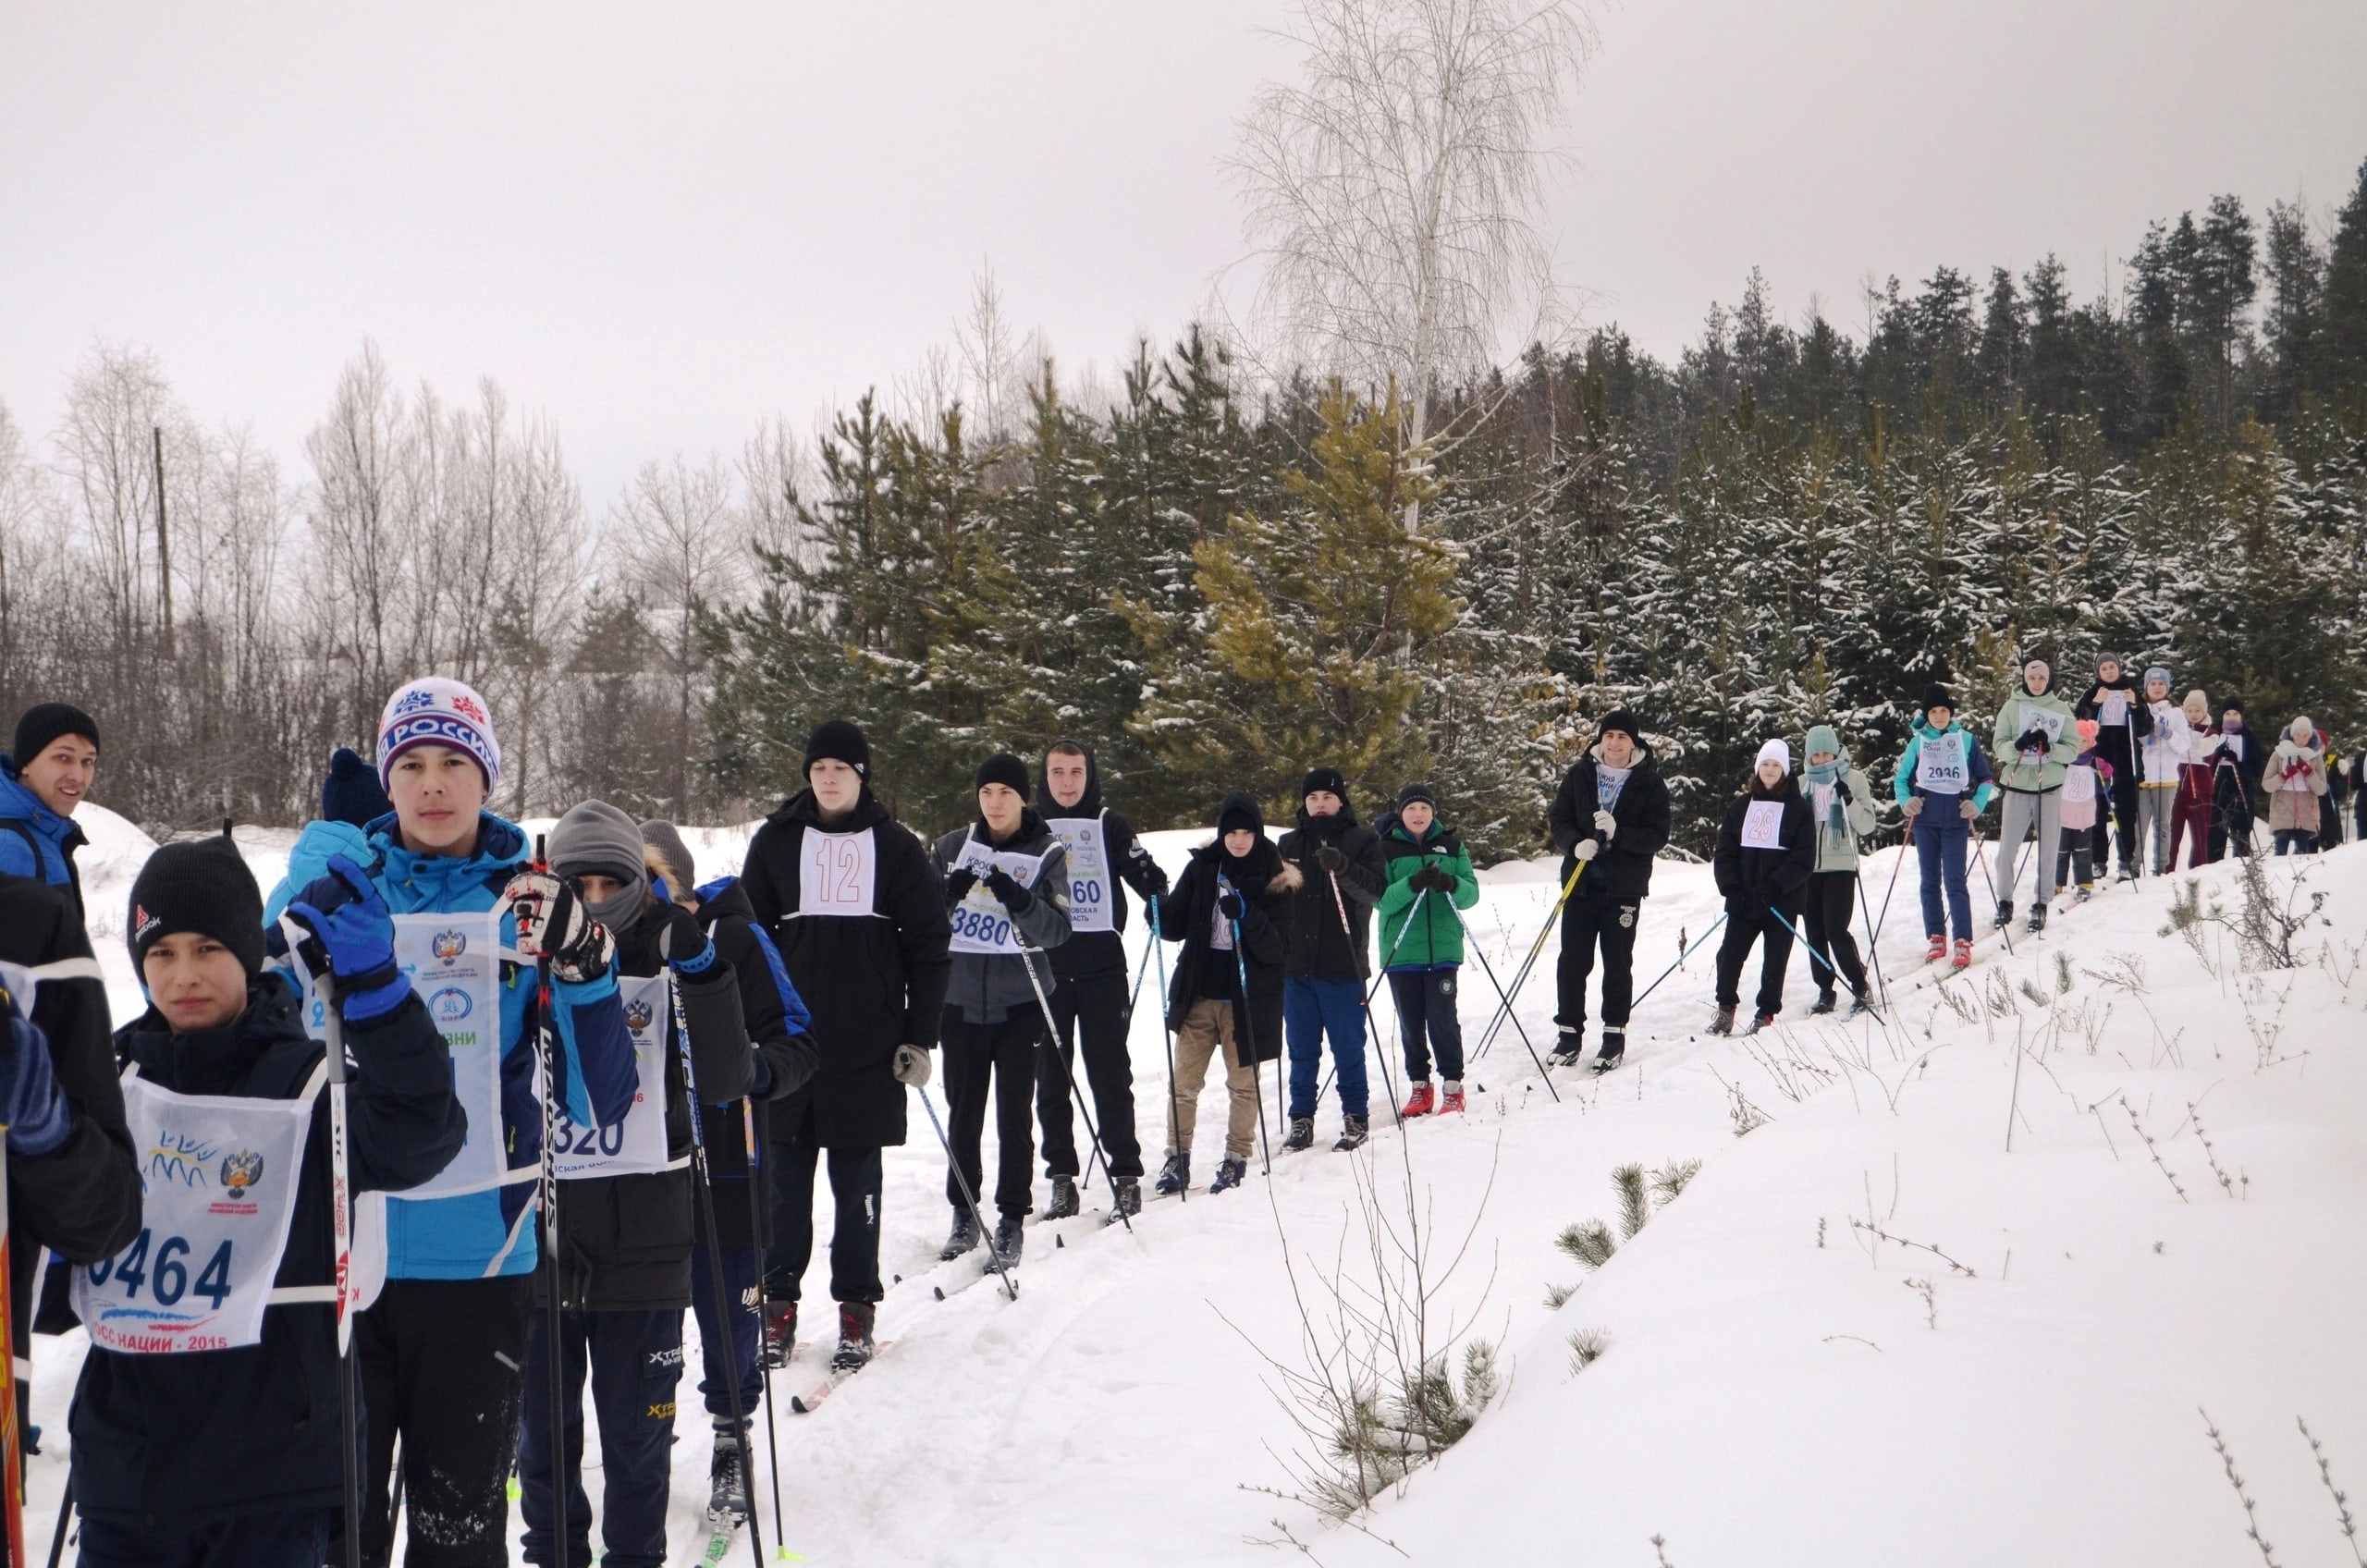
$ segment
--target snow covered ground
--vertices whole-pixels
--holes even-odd
[[[1512,1029],[1469,1072],[1470,1114],[1392,1129],[1375,1073],[1377,1136],[1361,1155],[1331,1154],[1337,1104],[1318,1114],[1318,1145],[1231,1194],[1151,1201],[1131,1235],[1084,1217],[1031,1230],[1015,1305],[966,1262],[940,1268],[943,1160],[923,1115],[888,1163],[880,1335],[895,1346],[810,1417],[790,1414],[786,1396],[817,1378],[825,1345],[774,1379],[786,1547],[811,1564],[1224,1564],[1308,1557],[1323,1564],[2226,1563],[2257,1552],[2201,1410],[2217,1423],[2281,1564],[2353,1561],[2297,1416],[2323,1441],[2336,1483],[2367,1487],[2367,1135],[2366,846],[2312,860],[2270,862],[2275,886],[2326,895],[2290,970],[2247,970],[2230,932],[2163,936],[2177,878],[2105,894],[1942,985],[1925,968],[1910,865],[1889,912],[1881,957],[1895,998],[1887,1026],[1809,1020],[1806,961],[1796,953],[1784,1024],[1754,1040],[1699,1036],[1711,1005],[1707,949],[1638,1009],[1626,1068],[1604,1080],[1564,1071],[1556,1103]],[[1464,1441],[1349,1528],[1260,1488],[1293,1489],[1282,1458],[1307,1446],[1268,1387],[1304,1350],[1285,1255],[1309,1296],[1363,1246],[1357,1174],[1402,1211],[1408,1184],[1446,1252],[1475,1232],[1434,1311],[1499,1345],[1505,1388]],[[1553,1242],[1573,1220],[1617,1220],[1612,1169],[1691,1158],[1700,1173],[1590,1279]],[[124,894],[146,845],[134,829],[86,807],[92,929],[122,1016],[141,1004],[121,943]],[[1550,867],[1490,872],[1471,925],[1498,977],[1509,981],[1553,897]],[[31,1507],[43,1537],[59,1492],[78,1338],[37,1346]],[[1717,917],[1707,867],[1663,864],[1645,910],[1637,966],[1647,982]],[[686,1380],[673,1509],[681,1554],[694,1552],[709,1451],[703,1411]],[[1166,1060],[1155,1006],[1136,1013],[1137,1121],[1155,1166]],[[1542,1052],[1553,1012],[1550,946],[1516,1015]],[[693,834],[705,876],[737,864],[747,828]],[[1221,1135],[1221,1091],[1204,1095],[1195,1171],[1206,1184]],[[1465,1027],[1474,1045],[1495,998],[1475,962],[1464,985]],[[264,884],[279,875],[289,834],[240,836]],[[2238,904],[2235,867],[2201,874],[2204,899]],[[1581,1329],[1604,1337],[1600,1359],[1576,1370],[1569,1341]],[[1171,871],[1201,834],[1151,836]],[[1864,868],[1877,909],[1895,860],[1885,851]],[[1584,1281],[1557,1311],[1546,1292]]]

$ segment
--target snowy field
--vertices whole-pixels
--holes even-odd
[[[1886,1025],[1811,1020],[1806,958],[1796,952],[1783,1024],[1756,1039],[1711,1039],[1708,949],[1638,1009],[1625,1068],[1602,1081],[1564,1070],[1555,1102],[1512,1029],[1468,1072],[1470,1114],[1392,1128],[1375,1073],[1376,1137],[1360,1155],[1333,1155],[1337,1104],[1318,1113],[1318,1145],[1230,1194],[1150,1201],[1130,1233],[1102,1228],[1103,1185],[1079,1219],[1031,1228],[1015,1305],[969,1261],[941,1267],[943,1160],[919,1108],[888,1165],[879,1337],[894,1346],[810,1417],[790,1414],[787,1395],[817,1378],[827,1342],[775,1378],[776,1433],[790,1560],[816,1564],[1257,1564],[1307,1558],[1321,1564],[2226,1564],[2261,1554],[2201,1411],[2217,1424],[2279,1564],[2356,1562],[2297,1416],[2323,1441],[2335,1483],[2367,1488],[2367,846],[2312,861],[2271,861],[2275,887],[2326,896],[2289,970],[2247,970],[2230,931],[2163,935],[2177,878],[2105,893],[2007,952],[1992,935],[1969,973],[1939,986],[1923,967],[1912,865],[1899,882],[1879,955],[1895,999]],[[1293,1489],[1281,1457],[1307,1445],[1268,1386],[1304,1353],[1284,1249],[1309,1293],[1363,1247],[1357,1175],[1402,1212],[1408,1184],[1445,1254],[1475,1233],[1433,1310],[1499,1345],[1504,1390],[1464,1441],[1350,1528],[1260,1488]],[[141,1005],[121,941],[124,898],[147,841],[100,809],[85,808],[92,928],[120,1018]],[[1553,1243],[1572,1221],[1617,1219],[1613,1168],[1694,1158],[1700,1173],[1591,1278]],[[44,1542],[61,1487],[79,1337],[37,1343],[31,1513]],[[1508,982],[1553,897],[1550,866],[1491,870],[1471,923],[1490,964]],[[1706,866],[1663,864],[1642,917],[1640,986],[1719,913]],[[672,1516],[679,1554],[695,1555],[710,1443],[693,1378],[685,1379]],[[1155,1170],[1166,1062],[1156,1007],[1142,1007],[1134,1032],[1139,1128]],[[1551,946],[1516,1013],[1541,1053],[1553,1012]],[[705,876],[737,865],[748,828],[689,834]],[[1221,1091],[1204,1094],[1195,1170],[1204,1188],[1221,1138]],[[291,834],[241,835],[265,887],[280,874]],[[1462,994],[1472,1045],[1495,998],[1475,962]],[[2201,875],[2204,900],[2238,901],[2233,866]],[[1171,873],[1200,834],[1149,837]],[[1877,908],[1895,861],[1883,852],[1863,872]],[[1570,1340],[1598,1330],[1600,1358],[1575,1370]],[[808,1303],[815,1332],[834,1329],[827,1303]],[[1585,1281],[1557,1311],[1546,1292]]]

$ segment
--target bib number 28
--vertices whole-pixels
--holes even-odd
[[[127,1301],[138,1300],[144,1287],[158,1305],[169,1307],[178,1305],[188,1293],[204,1297],[217,1312],[231,1292],[230,1275],[233,1243],[224,1239],[192,1281],[188,1269],[191,1245],[180,1235],[168,1236],[156,1243],[151,1256],[152,1231],[142,1228],[131,1245],[117,1256],[92,1266],[88,1272],[92,1287],[104,1286],[112,1280]]]

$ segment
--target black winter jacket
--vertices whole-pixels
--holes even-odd
[[[104,984],[94,977],[43,982],[31,1000],[30,1016],[47,1039],[55,1080],[69,1102],[73,1126],[66,1142],[45,1157],[12,1156],[6,1161],[13,1343],[29,1355],[34,1273],[46,1247],[76,1264],[93,1264],[112,1256],[133,1240],[141,1228],[142,1182],[125,1117]],[[29,968],[92,958],[82,920],[66,893],[35,880],[0,874],[0,960]]]
[[[768,1133],[776,1141],[810,1140],[828,1148],[902,1145],[906,1134],[906,1094],[890,1071],[894,1050],[902,1042],[927,1049],[936,1044],[950,974],[950,925],[939,879],[926,850],[866,788],[846,820],[825,827],[811,790],[800,791],[767,820],[751,843],[742,881],[757,922],[772,934],[795,987],[810,1011],[821,1066],[807,1085],[777,1103]],[[864,918],[799,915],[801,857],[807,833],[871,834],[876,864],[872,913]]]
[[[2100,680],[2093,681],[2083,697],[2074,705],[2074,717],[2099,721],[2096,748],[2114,766],[2117,779],[2140,778],[2135,766],[2136,744],[2152,732],[2153,717],[2139,683],[2125,672],[2121,678],[2108,686]],[[2118,692],[2127,701],[2125,723],[2103,723],[2103,700],[2107,692]]]
[[[1248,857],[1236,861],[1225,853],[1221,839],[1195,851],[1172,890],[1158,900],[1161,936],[1183,946],[1169,987],[1168,1027],[1180,1028],[1190,1010],[1203,996],[1203,977],[1213,964],[1215,985],[1232,994],[1237,1040],[1245,1042],[1247,1060],[1262,1062],[1276,1060],[1282,1050],[1282,1011],[1291,893],[1276,880],[1287,876],[1283,861],[1261,832]],[[1213,948],[1211,941],[1220,876],[1243,895],[1240,958]],[[1256,802],[1245,792],[1236,792],[1225,804],[1257,813]],[[1239,994],[1239,973],[1245,963],[1248,984],[1247,1007]]]
[[[1630,776],[1612,811],[1617,832],[1600,851],[1572,896],[1623,906],[1637,903],[1649,893],[1654,858],[1666,845],[1671,830],[1672,801],[1649,745],[1638,740]],[[1597,778],[1600,748],[1582,756],[1566,772],[1548,815],[1551,839],[1563,856],[1560,876],[1565,886],[1577,864],[1573,851],[1581,840],[1600,838],[1592,821],[1598,808]]]
[[[951,876],[965,847],[972,840],[993,851],[1042,858],[1027,906],[1011,920],[1023,948],[1055,950],[1070,939],[1070,891],[1065,850],[1033,809],[1023,807],[1020,823],[1010,839],[996,844],[983,820],[943,835],[932,848],[931,860],[941,882]],[[948,1017],[974,1023],[996,1024],[1013,1015],[1039,1011],[1038,988],[1047,1003],[1055,981],[1048,964],[1029,955],[953,952],[945,1005]],[[1034,966],[1032,983],[1026,966]]]
[[[146,1356],[91,1349],[84,1362],[70,1416],[76,1506],[87,1515],[172,1534],[210,1520],[283,1510],[336,1506],[341,1500],[341,1417],[334,1304],[268,1306],[260,1344],[239,1349]],[[349,1174],[356,1190],[402,1191],[435,1176],[461,1148],[467,1123],[453,1088],[448,1049],[415,995],[376,1022],[344,1031],[354,1072],[347,1094]],[[325,1052],[303,1030],[300,998],[282,976],[269,973],[251,989],[247,1011],[226,1027],[175,1035],[153,1009],[118,1033],[116,1046],[144,1080],[180,1094],[289,1099],[302,1093]],[[276,1286],[317,1286],[335,1282],[328,1095],[317,1096],[303,1154],[295,1209]]]
[[[758,1057],[761,1085],[743,1098],[706,1109],[705,1127],[719,1239],[724,1247],[769,1246],[771,1238],[770,1182],[761,1175],[761,1152],[775,1103],[807,1084],[817,1069],[819,1058],[801,998],[793,1019],[781,987],[797,996],[783,969],[777,976],[768,939],[753,922],[753,909],[737,877],[723,877],[698,888],[697,918],[738,977],[743,1027]],[[758,1148],[758,1169],[753,1181],[748,1151]]]
[[[1754,777],[1748,791],[1731,805],[1721,826],[1713,864],[1715,881],[1731,914],[1738,919],[1763,917],[1770,905],[1795,918],[1804,910],[1809,881],[1815,868],[1816,835],[1812,814],[1795,779],[1788,777],[1772,791]],[[1745,848],[1741,839],[1750,805],[1773,801],[1783,806],[1776,850]]]
[[[1104,849],[1112,875],[1112,931],[1073,931],[1071,937],[1049,954],[1053,976],[1061,981],[1079,980],[1114,974],[1123,977],[1127,967],[1122,939],[1130,913],[1124,889],[1129,886],[1146,900],[1168,891],[1168,877],[1141,844],[1129,819],[1103,805],[1098,763],[1090,747],[1085,749],[1087,775],[1085,790],[1074,806],[1063,806],[1053,798],[1039,763],[1036,807],[1048,827],[1065,825],[1073,819],[1099,819]]]
[[[558,1195],[565,1305],[593,1311],[671,1311],[691,1305],[691,1250],[697,1232],[691,1169],[563,1180]],[[703,1103],[741,1096],[753,1083],[754,1059],[742,1020],[738,975],[719,950],[716,962],[700,974],[681,976],[672,988],[680,1002],[665,1044],[666,1121],[669,1159],[687,1162],[692,1151],[692,1127],[680,1045],[686,1030]],[[615,933],[615,974],[645,979],[666,973],[658,941],[666,921],[653,898],[632,925]],[[535,1274],[538,1301],[548,1270]]]
[[[1357,821],[1350,805],[1343,802],[1341,813],[1330,817],[1312,816],[1301,807],[1294,830],[1282,836],[1278,848],[1282,858],[1298,869],[1303,884],[1290,895],[1288,978],[1365,980],[1369,974],[1369,927],[1371,909],[1388,882],[1380,839]],[[1332,877],[1320,862],[1319,849],[1326,844],[1335,846],[1349,863],[1337,875],[1339,899],[1334,898]],[[1343,904],[1348,924],[1342,927]]]

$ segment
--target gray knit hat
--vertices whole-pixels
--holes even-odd
[[[589,874],[610,876],[627,885],[612,898],[583,902],[592,914],[613,933],[630,927],[639,913],[648,884],[640,827],[619,808],[595,800],[576,806],[557,821],[547,839],[553,871],[569,879]]]
[[[664,819],[651,819],[640,825],[644,843],[669,868],[676,884],[668,888],[679,901],[681,896],[692,893],[697,885],[694,857],[675,825]]]

